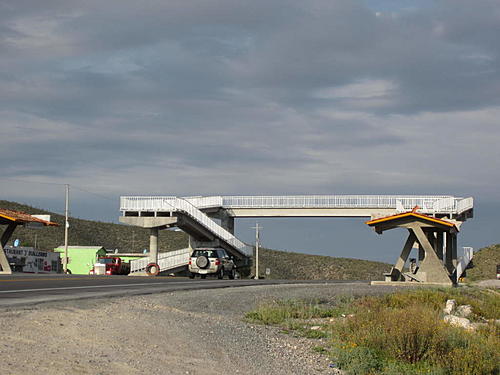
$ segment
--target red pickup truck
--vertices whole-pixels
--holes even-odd
[[[130,272],[130,263],[124,261],[119,257],[106,256],[102,256],[97,259],[97,261],[89,273],[91,275],[128,275]]]

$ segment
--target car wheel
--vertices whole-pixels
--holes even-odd
[[[224,275],[224,269],[222,266],[218,275],[218,279],[223,279]]]
[[[206,279],[206,275],[205,274],[201,274],[203,275],[200,275],[201,279]]]
[[[190,272],[188,276],[189,276],[190,279],[194,279],[195,278],[195,274]]]
[[[236,272],[235,268],[233,268],[230,273],[229,275],[229,279],[233,280],[234,278],[235,280]]]

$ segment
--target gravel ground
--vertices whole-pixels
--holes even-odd
[[[245,313],[265,300],[307,298],[334,300],[339,295],[381,294],[393,291],[395,287],[358,284],[310,284],[306,285],[277,285],[190,291],[109,299],[72,301],[40,305],[30,308],[5,309],[0,311],[0,374],[118,374],[122,375],[147,373],[156,374],[334,374],[335,370],[328,367],[329,359],[311,350],[315,346],[320,345],[322,341],[295,337],[282,333],[276,328],[246,323],[242,320]]]
[[[500,280],[496,280],[495,279],[491,280],[485,280],[473,283],[473,285],[476,285],[481,287],[494,288],[500,289]]]

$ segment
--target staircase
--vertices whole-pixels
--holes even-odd
[[[247,245],[238,239],[231,233],[218,224],[187,199],[179,198],[171,198],[169,197],[164,199],[163,204],[168,204],[171,208],[171,212],[187,216],[212,234],[215,238],[231,247],[236,252],[245,257],[253,256],[253,248]]]

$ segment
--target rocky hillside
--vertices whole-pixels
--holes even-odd
[[[383,272],[388,272],[392,266],[386,263],[355,259],[313,255],[266,249],[261,249],[260,254],[260,270],[259,274],[267,278],[276,279],[312,279],[319,280],[323,279],[338,280],[383,280]],[[270,271],[270,275],[265,275],[267,267]]]
[[[481,249],[475,252],[473,260],[473,267],[467,270],[467,281],[471,281],[486,280],[496,279],[496,267],[500,262],[500,244],[496,244]]]

